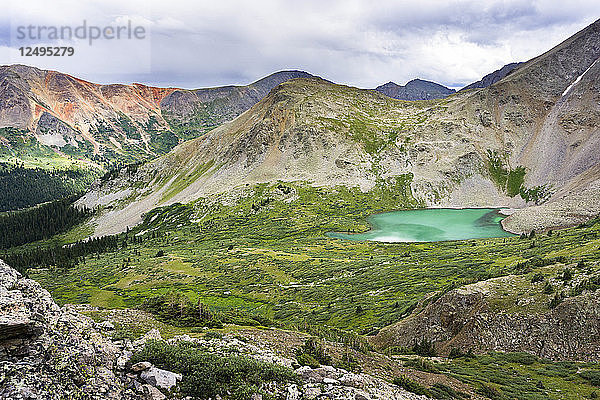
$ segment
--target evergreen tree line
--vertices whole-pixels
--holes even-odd
[[[26,276],[27,269],[34,267],[54,266],[67,269],[73,267],[78,263],[84,261],[86,256],[92,254],[99,254],[108,251],[113,251],[118,249],[122,246],[126,246],[126,242],[122,242],[117,235],[99,237],[83,241],[79,241],[70,245],[45,248],[39,248],[29,249],[16,253],[10,253],[0,254],[0,258],[2,259],[9,265]]]
[[[70,196],[66,198],[47,203],[25,210],[0,214],[0,248],[4,249],[49,238],[58,233],[63,232],[76,225],[91,215],[90,209],[84,208],[80,209],[73,206],[76,196]]]
[[[93,171],[81,169],[71,169],[61,170],[57,169],[49,170],[38,168],[26,168],[21,164],[15,164],[0,163],[0,212],[21,209],[72,195],[84,191],[97,176]]]

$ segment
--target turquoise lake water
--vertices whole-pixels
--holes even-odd
[[[372,215],[368,219],[372,226],[370,231],[357,234],[348,234],[336,232],[327,233],[328,237],[359,241],[366,240],[385,242],[414,242],[419,241],[426,242],[483,238],[509,237],[514,235],[504,230],[500,222],[506,217],[499,213],[499,209],[479,209],[425,209],[397,211]]]

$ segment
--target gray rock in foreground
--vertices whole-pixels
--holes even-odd
[[[180,374],[175,373],[155,367],[151,367],[141,372],[140,377],[142,379],[147,383],[157,388],[169,390],[175,386],[176,386],[177,382],[181,381],[182,377]]]
[[[33,280],[24,278],[12,268],[0,260],[0,377],[0,399],[42,399],[46,400],[63,399],[137,399],[142,398],[126,387],[122,381],[114,374],[113,367],[120,352],[118,348],[94,329],[94,322],[90,319],[56,305],[49,293]]]

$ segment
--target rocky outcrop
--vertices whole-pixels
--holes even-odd
[[[600,361],[600,299],[597,293],[589,292],[565,299],[553,309],[548,306],[550,298],[554,295],[528,297],[517,294],[541,291],[541,286],[525,290],[528,281],[524,277],[508,276],[477,283],[450,291],[425,307],[419,312],[400,322],[385,328],[372,340],[380,349],[392,346],[412,347],[416,339],[424,338],[433,342],[440,353],[446,356],[453,347],[466,351],[471,348],[476,354],[490,351],[525,352],[553,360]],[[507,298],[502,294],[510,292],[513,297]]]
[[[244,342],[232,337],[208,340],[193,338],[187,335],[181,335],[164,341],[169,344],[175,344],[179,342],[191,342],[198,348],[205,349],[211,353],[224,356],[234,354],[244,355],[268,363],[273,363],[290,368],[295,368],[294,372],[298,377],[298,382],[292,383],[269,384],[261,389],[278,399],[293,400],[331,399],[339,400],[428,400],[426,396],[417,395],[409,392],[384,380],[362,373],[353,373],[340,368],[325,365],[317,368],[313,368],[306,366],[300,367],[295,360],[283,357],[259,345]],[[147,362],[140,362],[131,366],[130,370],[140,376],[134,380],[135,387],[142,387],[142,381],[152,384],[152,387],[161,387],[160,382],[163,378],[147,378],[151,375],[156,375],[156,371],[163,371]],[[148,340],[162,340],[156,331],[128,345],[135,349],[141,349]],[[159,372],[159,376],[166,375],[170,376],[169,384],[174,382],[180,376],[167,371]],[[264,399],[261,395],[256,394],[252,399]]]
[[[126,387],[113,371],[114,366],[120,351],[114,344],[104,338],[95,328],[92,320],[81,315],[61,308],[56,305],[47,291],[34,281],[23,277],[0,260],[0,399],[137,399],[141,397]]]

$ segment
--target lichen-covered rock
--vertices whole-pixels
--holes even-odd
[[[175,373],[155,367],[151,367],[141,372],[140,376],[144,381],[153,386],[158,388],[163,389],[169,390],[175,386],[183,377],[179,374]]]
[[[140,339],[133,342],[122,341],[119,348],[95,329],[109,324],[98,324],[76,312],[74,307],[57,307],[49,293],[36,282],[22,277],[0,260],[0,331],[4,333],[0,337],[0,399],[38,399],[51,400],[76,399],[163,400],[185,376],[155,367],[145,361],[128,367],[133,373],[127,373],[126,369],[133,352],[139,350],[150,340],[163,340],[158,330],[152,329]],[[297,383],[268,383],[261,389],[276,399],[295,400],[325,398],[332,400],[361,399],[384,400],[424,400],[428,398],[410,393],[384,380],[365,374],[357,374],[329,366],[317,368],[301,367],[295,371],[299,378]],[[265,362],[274,363],[291,368],[296,364],[293,360],[277,355],[259,343],[247,343],[231,337],[207,340],[182,335],[166,341],[172,344],[185,340],[218,355],[244,355]],[[254,399],[261,399],[262,395],[255,392]]]
[[[324,365],[314,369],[307,366],[299,367],[294,371],[298,378],[298,382],[292,383],[266,384],[262,389],[271,396],[277,399],[294,400],[309,399],[352,400],[358,399],[379,400],[427,400],[427,397],[413,394],[382,379],[363,373],[354,373],[331,366]],[[293,360],[276,355],[270,350],[258,344],[247,343],[232,337],[227,336],[221,339],[214,339],[208,340],[193,338],[187,335],[181,335],[165,341],[170,344],[176,344],[180,342],[190,342],[199,348],[220,355],[242,355],[266,362],[288,367],[296,364]],[[158,387],[164,387],[156,380],[146,379],[150,375],[156,376],[155,372],[158,368],[145,369],[139,377],[146,382]],[[140,346],[137,351],[145,344],[138,340]],[[169,370],[164,373],[172,374]],[[145,367],[150,363],[144,363]]]
[[[62,309],[56,305],[47,291],[34,281],[23,277],[0,260],[0,398],[13,399],[135,399],[142,398],[126,387],[112,370],[121,351],[94,329],[94,322],[90,319],[67,309]]]

